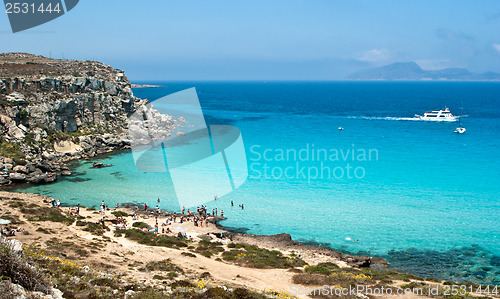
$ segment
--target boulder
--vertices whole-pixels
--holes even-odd
[[[65,298],[63,296],[64,293],[60,290],[56,288],[52,288],[51,292],[52,294],[52,298],[55,299],[61,299]]]
[[[10,172],[9,177],[12,181],[25,181],[26,177],[26,175],[21,173],[11,173]]]
[[[9,248],[15,253],[22,253],[23,251],[23,245],[19,240],[15,239],[10,239],[6,241],[9,243]]]
[[[13,169],[14,172],[19,173],[27,174],[28,172],[28,170],[26,166],[20,165],[16,165],[18,166],[14,166]]]
[[[17,104],[24,104],[25,102],[25,96],[22,94],[18,92],[12,92],[11,94],[6,96],[6,100],[12,103]]]
[[[94,162],[92,168],[99,168],[110,167],[113,165],[109,164],[105,164],[100,162]]]
[[[56,175],[51,173],[47,174],[38,172],[35,172],[27,177],[26,180],[27,181],[31,183],[40,184],[52,182],[56,180]]]
[[[111,95],[116,95],[118,94],[117,87],[115,83],[111,81],[104,81],[104,88],[105,92],[109,93]]]

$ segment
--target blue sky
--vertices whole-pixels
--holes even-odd
[[[475,72],[500,71],[500,1],[488,1],[382,1],[286,0],[260,1],[211,0],[191,1],[152,0],[146,1],[82,0],[73,10],[53,21],[23,32],[12,34],[6,14],[0,14],[0,52],[28,52],[57,58],[98,60],[124,70],[130,80],[339,80],[358,70],[400,61],[415,61],[425,69],[437,69],[449,67],[463,67]]]

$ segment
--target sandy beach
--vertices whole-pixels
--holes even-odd
[[[297,292],[297,273],[305,273],[307,268],[317,265],[333,265],[341,271],[354,271],[353,263],[366,260],[362,257],[355,257],[338,253],[330,249],[295,242],[286,234],[271,236],[263,236],[232,234],[218,228],[213,222],[202,226],[195,226],[193,221],[187,220],[180,224],[180,217],[176,217],[176,222],[161,226],[171,215],[161,214],[158,218],[160,236],[163,229],[169,228],[172,232],[164,234],[175,238],[181,232],[190,246],[183,248],[171,248],[145,245],[115,233],[118,228],[116,223],[117,217],[113,212],[125,213],[125,229],[131,229],[139,223],[150,225],[148,234],[154,234],[154,227],[157,221],[154,211],[138,211],[138,217],[134,217],[135,208],[119,208],[106,210],[103,216],[98,210],[81,207],[76,221],[70,224],[50,220],[36,221],[44,215],[30,215],[34,209],[58,210],[69,216],[76,207],[64,207],[56,208],[42,195],[6,192],[2,191],[0,193],[1,203],[0,214],[3,218],[12,220],[11,228],[20,228],[15,237],[30,251],[34,249],[56,259],[66,260],[73,264],[95,270],[131,283],[137,283],[155,288],[163,288],[166,281],[186,280],[201,282],[205,285],[239,287],[267,294],[272,293],[279,297],[309,297]],[[300,258],[305,263],[300,266],[287,269],[249,267],[221,259],[223,255],[207,256],[193,249],[206,241],[216,242],[226,251],[242,243],[280,252],[288,259]],[[153,262],[163,263],[166,259],[183,270],[174,277],[165,278],[165,272],[154,270],[144,270]],[[389,285],[394,288],[411,283],[418,285],[422,280],[404,277],[390,280]],[[87,228],[81,223],[95,223],[99,229],[103,219],[106,228],[102,234]],[[374,259],[372,268],[383,270],[386,266],[385,262]],[[354,281],[362,282],[371,277],[359,272]],[[307,285],[308,288],[321,287],[321,285]],[[443,286],[441,281],[433,281],[436,285]],[[416,297],[412,294],[405,294],[405,298]],[[350,272],[334,272],[346,274],[355,275]],[[386,294],[372,297],[385,298]],[[312,274],[314,278],[318,278],[320,274]],[[384,282],[384,278],[380,278],[378,284]]]

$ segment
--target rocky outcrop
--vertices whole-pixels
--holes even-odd
[[[282,233],[283,234],[271,235],[237,234],[232,235],[232,240],[238,242],[261,246],[269,248],[277,248],[281,250],[292,250],[298,252],[311,252],[315,255],[320,256],[329,256],[344,262],[348,265],[356,268],[367,267],[380,267],[384,268],[387,267],[387,262],[380,258],[365,256],[355,256],[338,252],[326,247],[313,245],[306,245],[297,241],[293,241],[290,234]]]
[[[128,117],[137,111],[146,118],[148,128],[159,132],[161,137],[169,136],[174,120],[169,116],[160,114],[146,101],[133,96],[130,83],[122,71],[97,62],[85,61],[56,60],[24,53],[0,54],[0,160],[2,172],[0,184],[23,182],[44,183],[54,181],[59,174],[69,175],[69,169],[63,163],[73,159],[93,157],[100,154],[129,147],[130,143],[127,132],[128,124]]]

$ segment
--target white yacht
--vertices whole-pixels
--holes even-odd
[[[446,106],[444,110],[438,110],[427,112],[424,113],[424,115],[420,115],[416,114],[415,117],[419,118],[420,120],[427,121],[447,121],[452,122],[457,121],[458,117],[453,115],[448,108],[446,108]]]

